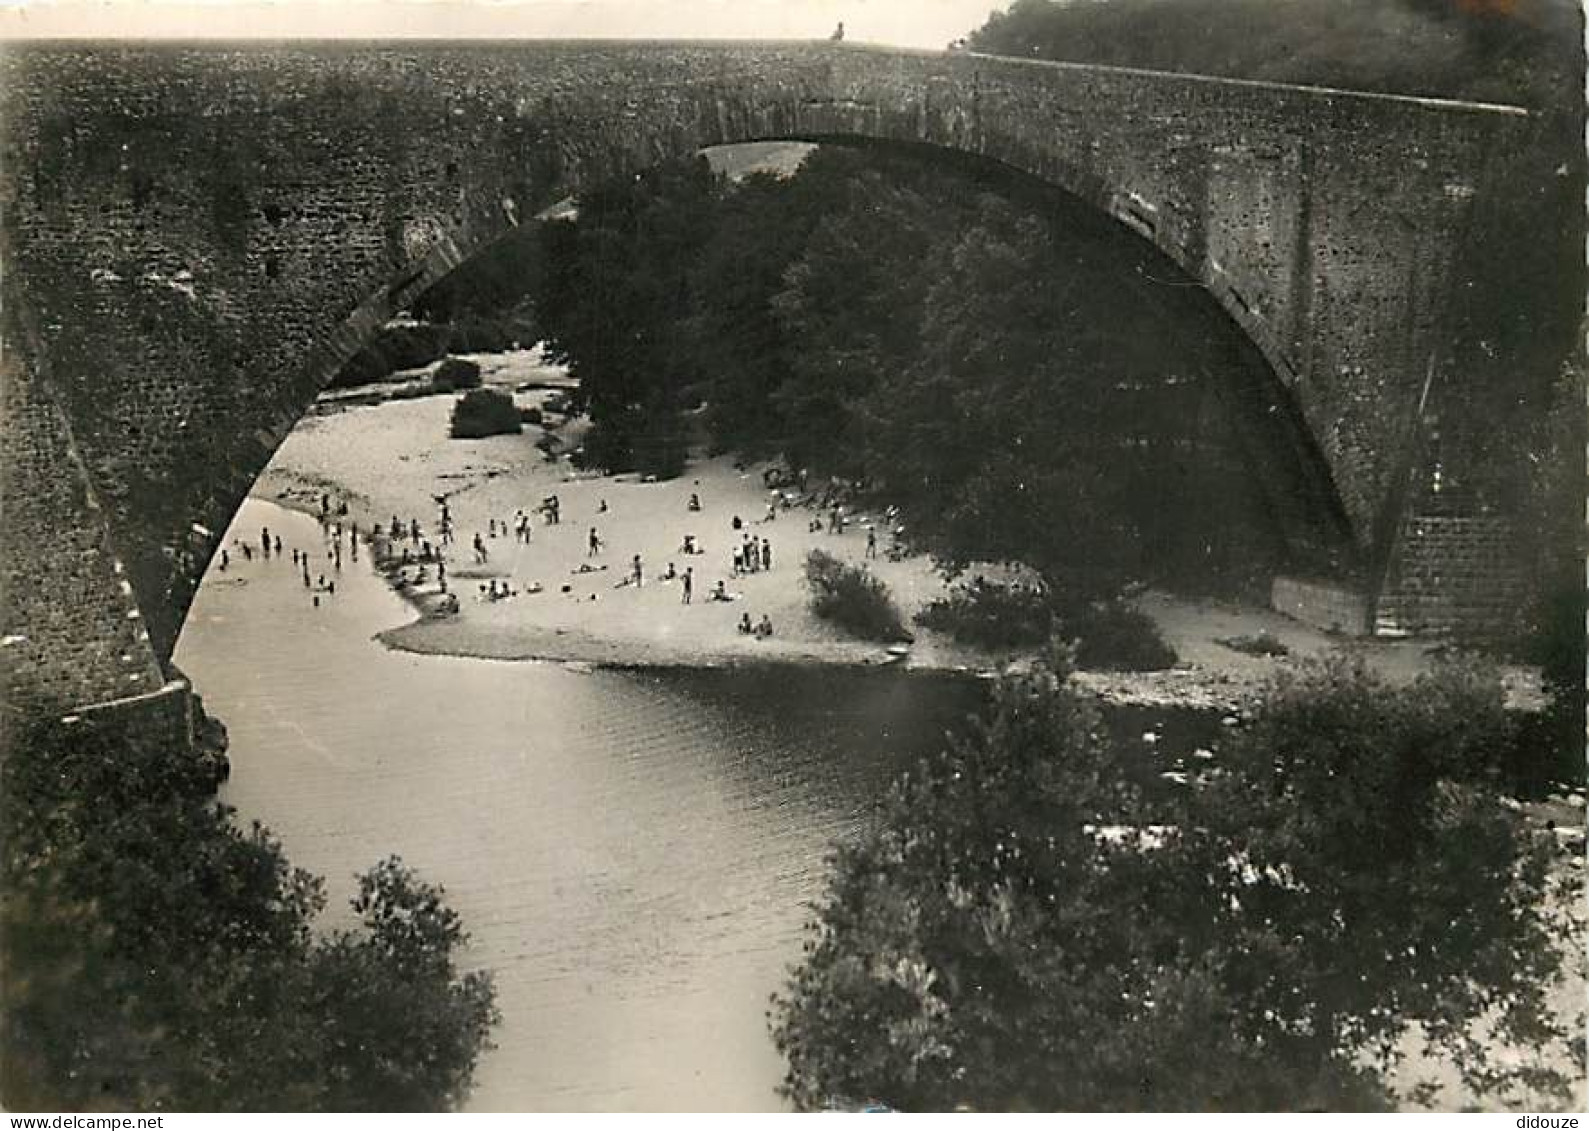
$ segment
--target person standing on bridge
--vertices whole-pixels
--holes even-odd
[[[836,27],[829,37],[830,42],[838,42],[843,41],[845,34],[845,29],[843,21],[839,21]]]

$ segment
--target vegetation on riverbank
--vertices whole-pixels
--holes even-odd
[[[810,593],[812,611],[820,618],[836,624],[847,632],[863,639],[892,643],[908,639],[901,614],[885,583],[864,566],[848,564],[819,549],[808,552],[804,567],[804,582]]]
[[[4,762],[0,875],[6,894],[1,942],[7,974],[5,1031],[0,1047],[0,1087],[10,1110],[209,1110],[428,1111],[452,1108],[463,1098],[496,1016],[490,975],[458,973],[454,956],[467,937],[441,894],[394,858],[363,874],[353,906],[360,926],[317,934],[312,922],[325,903],[320,880],[290,865],[277,842],[258,823],[244,830],[215,798],[214,762],[94,727],[51,721],[15,733]]]
[[[516,434],[522,432],[523,421],[519,410],[511,396],[496,389],[471,388],[454,403],[448,432],[452,438],[479,438],[503,434]]]
[[[1582,936],[1551,896],[1553,839],[1501,804],[1494,780],[1519,739],[1488,674],[1452,667],[1398,691],[1349,664],[1326,665],[1272,689],[1257,720],[1224,742],[1188,787],[1152,798],[1125,783],[1093,702],[1067,682],[1069,659],[1060,653],[1050,664],[1000,681],[988,717],[896,781],[871,832],[839,852],[804,955],[772,1014],[774,1036],[788,1063],[784,1094],[804,1110],[873,1098],[905,1110],[1204,1110],[1380,1109],[1428,1098],[1426,1088],[1393,1077],[1400,1040],[1417,1029],[1478,1096],[1536,1107],[1572,1102],[1570,1065],[1582,1063],[1582,1028],[1553,1016],[1547,998]],[[1499,1051],[1506,1045],[1539,1053],[1518,1063]]]

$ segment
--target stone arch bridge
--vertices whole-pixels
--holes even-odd
[[[3,490],[4,666],[9,700],[83,712],[147,706],[180,720],[187,700],[168,663],[197,580],[253,480],[327,379],[395,312],[472,253],[581,187],[710,145],[762,139],[868,139],[958,150],[1051,183],[1117,218],[1203,284],[1268,361],[1275,383],[1269,409],[1294,416],[1303,504],[1325,514],[1356,598],[1336,586],[1290,592],[1350,626],[1399,599],[1420,627],[1447,627],[1494,613],[1491,581],[1455,566],[1413,595],[1409,518],[1419,494],[1419,420],[1445,375],[1450,299],[1461,285],[1470,214],[1496,186],[1527,115],[1517,108],[958,54],[913,53],[824,44],[582,42],[493,44],[11,45],[0,59],[0,214],[4,237]],[[1447,539],[1467,546],[1497,536],[1488,519],[1457,516]]]

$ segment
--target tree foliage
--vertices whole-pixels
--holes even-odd
[[[586,461],[611,468],[632,467],[645,429],[687,431],[699,408],[715,448],[772,457],[858,480],[903,511],[913,540],[953,570],[972,560],[1023,561],[1079,600],[1111,591],[1124,575],[1178,576],[1217,586],[1259,571],[1279,547],[1265,500],[1253,487],[1285,475],[1250,476],[1225,427],[1210,375],[1244,374],[1257,383],[1263,367],[1195,286],[1164,287],[1165,265],[1146,247],[1073,201],[999,179],[988,170],[935,168],[899,154],[819,148],[790,179],[756,175],[736,184],[678,168],[614,186],[582,202],[577,222],[546,224],[542,243],[548,262],[539,311],[558,354],[570,361],[592,413]],[[1143,324],[1122,322],[1120,310],[1135,310]],[[1256,428],[1275,418],[1260,406]]]
[[[449,435],[454,438],[479,438],[501,434],[516,434],[522,432],[522,420],[518,409],[510,395],[499,390],[490,388],[470,388],[455,404],[450,418]]]
[[[883,642],[893,642],[908,638],[900,613],[885,583],[866,567],[848,564],[819,549],[813,549],[808,553],[804,566],[804,582],[810,593],[812,611],[817,617],[832,622],[857,637]]]
[[[12,1109],[341,1110],[440,1110],[461,1099],[496,1016],[489,976],[456,972],[453,955],[466,938],[438,889],[422,881],[394,858],[360,879],[359,928],[316,937],[310,924],[324,902],[322,882],[289,864],[276,841],[258,824],[241,830],[229,809],[212,801],[213,782],[191,757],[107,733],[90,724],[48,723],[15,735],[4,764],[3,947],[8,983],[0,1084]]]
[[[1001,683],[987,718],[895,783],[871,832],[839,852],[805,952],[772,1016],[775,1039],[789,1062],[784,1091],[802,1109],[873,1097],[905,1109],[1172,1110],[1390,1107],[1416,1090],[1393,1079],[1399,1039],[1417,1025],[1478,1092],[1562,1103],[1571,1097],[1557,1068],[1510,1064],[1478,1030],[1488,1023],[1514,1044],[1581,1058],[1545,1001],[1562,968],[1565,930],[1546,908],[1548,846],[1498,803],[1488,781],[1514,738],[1492,681],[1455,669],[1395,690],[1350,664],[1325,665],[1275,690],[1259,719],[1219,751],[1220,769],[1183,797],[1148,797],[1122,782],[1094,704],[1067,684],[1065,659]]]

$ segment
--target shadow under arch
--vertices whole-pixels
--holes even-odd
[[[1362,554],[1323,453],[1309,431],[1299,404],[1271,361],[1271,352],[1249,331],[1250,314],[1234,290],[1213,288],[1188,272],[1186,248],[1161,238],[1125,205],[1106,209],[1095,201],[1106,192],[1098,179],[1075,173],[1081,192],[1000,160],[938,145],[851,133],[779,132],[721,142],[705,148],[772,142],[795,142],[904,156],[1062,222],[1085,238],[1110,245],[1122,268],[1176,293],[1176,301],[1223,343],[1231,363],[1201,374],[1229,419],[1237,423],[1232,432],[1284,550],[1284,565],[1313,574],[1352,578],[1362,569]],[[458,233],[442,233],[429,249],[375,292],[326,340],[314,362],[313,399],[353,357],[376,337],[386,322],[475,258],[509,239],[520,238],[557,206],[531,217],[520,217],[511,202],[476,201],[470,213],[480,219],[500,218],[501,223],[472,223],[467,240]],[[637,175],[664,162],[700,155],[695,148],[625,171],[616,177]],[[581,186],[565,200],[616,178],[606,177]]]

